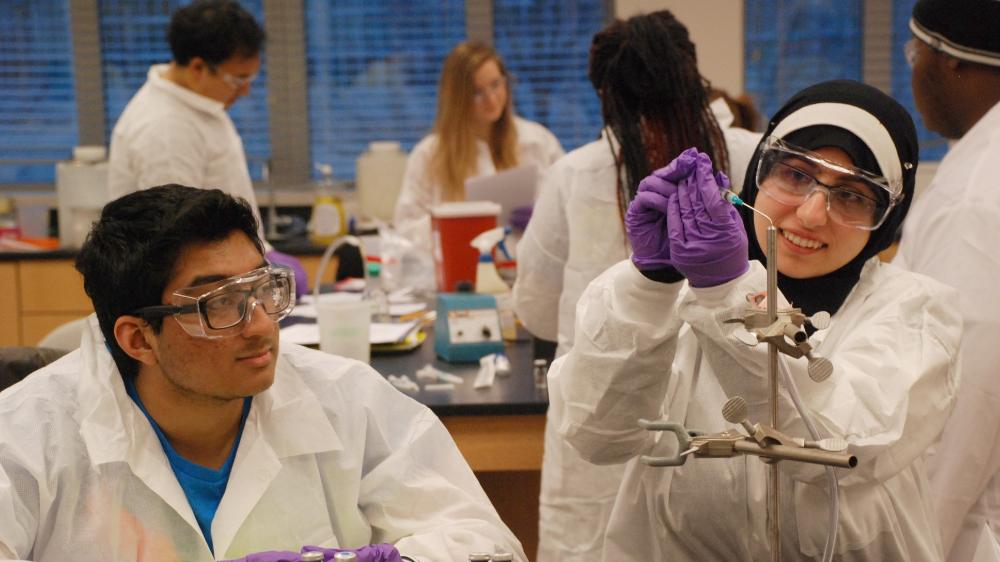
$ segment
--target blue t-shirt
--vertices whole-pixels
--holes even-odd
[[[149,414],[138,395],[132,377],[124,377],[127,392],[149,421],[159,440],[174,473],[191,506],[197,522],[210,549],[214,552],[211,530],[212,521],[226,488],[235,456],[250,408],[252,397],[245,398],[239,429],[231,451],[222,467],[218,471],[189,461],[180,456],[169,442],[155,421]]]

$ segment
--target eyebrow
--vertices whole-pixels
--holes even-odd
[[[216,274],[212,275],[205,275],[194,278],[188,286],[190,287],[194,287],[223,280],[234,276],[230,275],[225,275]],[[263,260],[260,264],[250,270],[250,271],[264,267],[268,265],[268,261]]]

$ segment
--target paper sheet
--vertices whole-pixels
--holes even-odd
[[[373,345],[396,343],[401,341],[418,326],[416,320],[402,323],[371,323],[369,342]],[[319,345],[319,329],[317,323],[299,323],[281,328],[280,335],[282,341],[305,345]]]
[[[389,310],[389,315],[396,317],[407,315],[422,311],[427,308],[427,304],[423,302],[395,302],[390,299]],[[307,318],[318,318],[314,299],[312,295],[304,295],[300,301],[293,310],[292,315]],[[361,299],[361,293],[325,293],[320,295],[320,301],[325,302],[352,301],[357,301]]]

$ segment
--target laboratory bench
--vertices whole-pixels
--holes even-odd
[[[544,394],[535,389],[532,373],[532,344],[527,341],[510,342],[507,347],[513,370],[508,377],[497,376],[492,389],[476,391],[471,385],[479,364],[449,364],[435,359],[432,332],[417,350],[406,353],[372,356],[372,366],[382,374],[407,374],[413,377],[416,370],[428,363],[468,380],[451,392],[417,394],[414,398],[430,407],[441,419],[502,517],[522,542],[529,557],[533,559],[537,543],[538,501],[547,400]],[[83,289],[83,278],[74,268],[75,251],[63,249],[30,253],[0,251],[0,346],[35,345],[51,330],[64,323],[90,314],[93,308]],[[274,242],[275,249],[298,256],[312,281],[316,278],[316,271],[324,248],[302,240],[291,242]]]

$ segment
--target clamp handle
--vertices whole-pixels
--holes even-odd
[[[680,453],[689,449],[692,441],[691,436],[687,429],[680,423],[668,421],[653,421],[641,419],[638,422],[641,428],[651,431],[668,431],[674,434],[678,441],[678,454],[672,457],[655,457],[646,455],[640,456],[640,461],[649,466],[662,467],[681,466],[686,462],[687,456]]]

